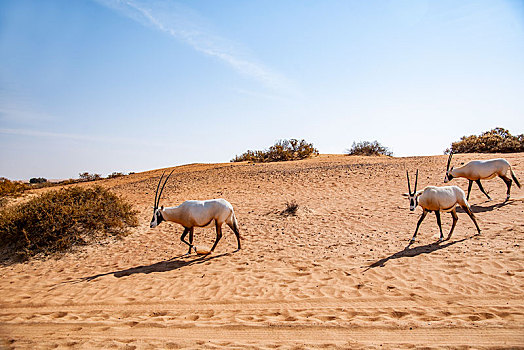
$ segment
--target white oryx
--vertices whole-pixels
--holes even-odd
[[[509,163],[509,162],[502,158],[486,160],[477,160],[471,161],[459,168],[450,167],[451,158],[453,153],[451,151],[448,160],[446,173],[444,183],[451,181],[454,177],[462,177],[469,180],[467,198],[468,201],[473,181],[475,181],[482,192],[491,200],[490,196],[485,191],[480,181],[482,179],[491,179],[498,176],[504,181],[507,187],[507,193],[506,202],[510,197],[510,191],[512,183],[512,179],[506,176],[508,169],[515,184],[520,188],[522,188]]]
[[[210,253],[214,250],[222,236],[222,226],[225,222],[233,231],[237,237],[238,250],[241,250],[240,237],[237,220],[232,205],[224,199],[214,199],[201,201],[199,200],[192,200],[186,201],[178,206],[166,208],[162,207],[158,207],[162,192],[167,182],[173,171],[170,172],[158,194],[159,189],[164,173],[162,175],[157,186],[154,205],[154,214],[150,224],[151,229],[157,226],[163,221],[169,221],[177,223],[183,226],[184,230],[181,236],[181,241],[189,246],[188,254],[190,254],[192,247],[197,252],[196,248],[193,244],[193,233],[194,227],[211,227],[214,223],[216,230],[216,239],[212,247]],[[184,239],[189,232],[189,243]]]
[[[461,206],[464,211],[470,216],[480,234],[481,232],[474,215],[471,211],[463,190],[457,186],[447,186],[441,187],[429,186],[417,192],[418,169],[416,175],[415,187],[413,193],[411,190],[408,171],[406,171],[408,183],[408,188],[409,194],[403,194],[409,197],[410,201],[410,210],[414,211],[418,205],[422,207],[423,212],[419,220],[414,234],[410,242],[414,242],[420,225],[428,213],[432,211],[435,212],[440,232],[439,242],[443,240],[443,236],[440,216],[440,212],[450,212],[453,218],[452,226],[447,238],[450,239],[458,219],[457,213],[455,208],[457,204]]]

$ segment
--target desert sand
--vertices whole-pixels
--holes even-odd
[[[242,236],[242,250],[236,252],[236,240],[232,231],[224,225],[224,235],[213,255],[185,255],[188,247],[180,241],[181,226],[166,222],[154,229],[149,228],[156,184],[165,168],[97,182],[131,201],[139,212],[140,223],[128,236],[77,249],[62,256],[0,267],[0,348],[31,349],[70,348],[137,349],[170,348],[210,349],[298,349],[321,348],[360,349],[419,348],[459,348],[463,349],[524,348],[524,256],[522,252],[524,225],[523,189],[512,186],[512,198],[504,204],[506,187],[500,178],[482,182],[494,200],[489,202],[474,184],[470,202],[483,233],[477,236],[474,225],[463,211],[458,211],[459,219],[451,240],[437,244],[438,232],[435,215],[430,213],[421,226],[416,242],[407,248],[422,209],[410,213],[408,200],[401,194],[407,192],[406,171],[419,169],[419,189],[429,185],[443,185],[447,156],[396,158],[323,155],[310,160],[264,164],[194,164],[177,167],[164,191],[161,204],[170,207],[189,199],[225,198],[234,205]],[[214,228],[195,229],[195,245],[209,249],[215,238]],[[524,156],[520,154],[503,155],[511,164],[524,185]],[[454,165],[473,159],[488,159],[501,155],[454,155]],[[288,201],[295,201],[299,206],[296,216],[281,215]],[[451,225],[451,214],[442,214],[445,237]],[[467,190],[467,179],[455,179],[451,183]]]

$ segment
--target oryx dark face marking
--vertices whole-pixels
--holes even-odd
[[[410,195],[409,199],[410,201],[410,211],[414,211],[416,208],[418,204],[418,197],[413,195]]]
[[[450,152],[450,154],[448,158],[446,173],[444,181],[444,183],[446,183],[450,181],[454,178],[452,174],[451,173],[453,170],[453,166],[450,168],[451,161],[453,153],[454,152]]]
[[[153,228],[157,226],[162,222],[165,221],[165,220],[160,210],[161,209],[156,209],[154,213],[153,217],[150,224],[150,228]]]
[[[446,173],[444,181],[444,183],[446,183],[450,181],[455,177],[452,175],[453,167],[450,168],[452,169],[447,170]]]

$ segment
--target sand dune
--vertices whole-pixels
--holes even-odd
[[[409,201],[400,195],[408,190],[404,170],[419,171],[419,188],[429,185],[443,185],[447,156],[396,158],[323,155],[306,161],[264,164],[194,164],[176,168],[164,192],[161,204],[174,205],[188,199],[225,198],[233,204],[240,225],[243,249],[237,253],[235,235],[224,226],[224,237],[210,256],[183,255],[188,249],[179,239],[182,229],[175,224],[163,223],[155,229],[149,229],[155,188],[163,169],[98,182],[125,197],[139,212],[141,223],[128,237],[78,249],[57,259],[37,260],[0,268],[0,347],[41,349],[70,347],[139,349],[160,348],[214,349],[218,348],[295,349],[320,348],[360,349],[408,348],[524,348],[524,257],[522,253],[524,226],[524,192],[513,186],[511,200],[505,203],[505,185],[501,179],[486,180],[484,187],[495,200],[489,202],[474,184],[470,202],[483,233],[478,236],[471,220],[461,211],[452,239],[437,245],[438,229],[434,214],[429,215],[421,226],[416,243],[407,248],[421,211],[409,212]],[[210,248],[215,237],[214,228],[195,229],[195,244],[203,248]],[[524,184],[524,157],[520,154],[504,155]],[[297,201],[299,208],[296,216],[280,215],[287,201]],[[495,155],[454,155],[454,163],[489,158]],[[445,236],[451,225],[451,214],[442,214]],[[456,178],[452,183],[466,189],[468,181]]]

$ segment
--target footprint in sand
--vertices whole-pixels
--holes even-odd
[[[333,321],[337,319],[337,317],[336,316],[328,315],[321,315],[323,316],[319,316],[318,319],[320,319],[322,321]]]
[[[399,319],[409,314],[408,313],[408,312],[397,311],[393,311],[389,314],[391,314],[391,316],[397,319]]]

